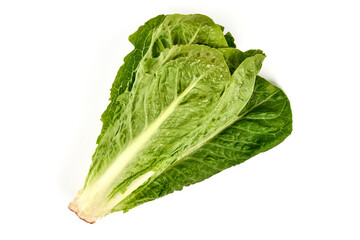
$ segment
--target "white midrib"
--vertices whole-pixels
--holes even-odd
[[[82,193],[79,202],[83,204],[82,208],[86,209],[88,207],[92,208],[95,207],[99,207],[112,189],[111,186],[118,176],[122,173],[125,168],[147,144],[152,136],[154,135],[159,128],[174,111],[179,104],[185,97],[208,72],[204,72],[183,91],[160,115],[157,119],[153,122],[139,135],[116,157],[114,161],[101,176],[100,178],[86,188]],[[134,183],[135,187],[128,188],[123,194],[119,193],[112,198],[113,199],[106,204],[106,209],[111,209],[123,199],[130,194],[152,176],[154,172],[150,174],[146,173],[134,181],[139,183]],[[95,202],[91,202],[93,198]]]

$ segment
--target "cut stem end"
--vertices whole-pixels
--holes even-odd
[[[88,223],[93,224],[98,219],[102,217],[97,215],[93,213],[95,212],[88,209],[87,210],[83,203],[82,205],[80,199],[80,197],[81,193],[79,195],[80,191],[77,196],[75,198],[68,206],[69,210],[70,210],[76,214],[80,219]],[[85,209],[83,208],[85,207]]]
[[[90,224],[94,224],[95,222],[95,220],[90,220],[84,217],[80,216],[78,211],[76,210],[75,209],[72,203],[74,202],[71,202],[68,207],[68,209],[75,213],[80,219]]]

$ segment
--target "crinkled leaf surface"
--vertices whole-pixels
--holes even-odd
[[[135,192],[113,209],[113,211],[128,210],[145,202],[153,200],[195,183],[202,181],[219,172],[225,169],[241,163],[253,156],[259,153],[266,151],[280,143],[292,132],[292,118],[289,100],[282,90],[262,78],[257,76],[254,92],[248,104],[241,114],[234,119],[230,125],[219,134],[205,143],[193,152],[179,159],[151,183]]]
[[[235,49],[234,39],[230,33],[223,35],[223,28],[204,15],[175,15],[161,15],[150,20],[129,37],[135,48],[126,58],[117,75],[111,90],[110,104],[102,116],[103,128],[97,141],[98,145],[85,184],[69,207],[86,221],[93,222],[111,212],[122,210],[126,211],[140,204],[160,197],[189,185],[203,180],[229,167],[236,165],[261,152],[265,151],[281,142],[290,134],[292,125],[291,111],[288,99],[282,91],[265,80],[257,76],[265,56],[261,50],[250,50],[245,52]]]
[[[113,123],[119,120],[120,116],[124,112],[124,107],[128,102],[129,91],[131,91],[139,68],[139,63],[153,57],[158,57],[163,50],[175,45],[183,45],[200,44],[212,47],[227,47],[227,43],[220,27],[209,18],[200,14],[192,15],[183,15],[175,14],[166,16],[160,15],[148,21],[129,37],[130,42],[134,45],[135,49],[130,54],[125,57],[123,66],[119,70],[112,87],[111,92],[110,103],[106,110],[102,115],[103,128],[97,141],[98,147],[93,157],[93,162],[87,180],[87,184],[91,179],[94,172],[98,172],[104,165],[108,165],[113,159],[113,155],[119,151],[115,139],[117,128]],[[114,151],[110,150],[114,147]],[[103,140],[104,134],[106,136]]]

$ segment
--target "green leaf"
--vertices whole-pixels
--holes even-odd
[[[237,69],[241,62],[242,62],[247,58],[253,56],[257,54],[264,54],[262,50],[249,50],[245,52],[243,52],[235,48],[219,48],[218,50],[222,53],[228,66],[230,70],[231,74]]]
[[[234,38],[230,32],[228,32],[225,34],[225,38],[229,47],[234,48],[236,48],[236,46]]]
[[[97,140],[98,147],[93,156],[93,162],[88,175],[85,185],[92,180],[93,176],[97,174],[102,168],[107,166],[113,161],[114,157],[120,150],[119,141],[117,137],[119,133],[119,126],[113,123],[117,123],[125,110],[124,107],[127,103],[128,92],[125,91],[131,91],[136,78],[140,62],[151,61],[151,57],[158,57],[163,50],[173,46],[180,45],[202,44],[212,47],[227,47],[227,44],[219,25],[215,24],[209,17],[200,14],[186,15],[175,14],[166,16],[160,15],[148,21],[129,37],[130,42],[134,45],[135,49],[124,59],[124,63],[117,75],[111,90],[110,104],[102,115],[103,128],[100,135]],[[121,138],[120,142],[125,140]],[[119,100],[122,99],[124,103]]]
[[[107,129],[112,122],[119,117],[119,112],[121,112],[121,106],[118,105],[118,101],[115,100],[127,90],[131,90],[132,85],[135,79],[136,70],[140,61],[148,50],[150,43],[151,43],[154,30],[162,23],[165,18],[165,15],[160,15],[154,18],[153,18],[148,21],[142,26],[133,34],[129,38],[134,45],[135,49],[127,55],[124,59],[124,63],[119,69],[111,89],[110,101],[111,101],[107,108],[104,112],[101,117],[101,121],[103,122],[103,126],[100,134],[97,140],[97,143],[100,143],[102,137],[105,133]]]
[[[124,63],[120,68],[111,89],[110,103],[100,119],[103,123],[103,127],[101,133],[98,138],[97,143],[99,144],[102,137],[111,123],[117,119],[120,110],[116,100],[119,96],[127,90],[131,90],[132,85],[135,80],[136,71],[141,60],[149,56],[158,56],[162,50],[173,45],[201,44],[213,47],[228,47],[227,43],[223,35],[221,27],[213,22],[209,17],[199,14],[185,15],[175,14],[173,15],[160,15],[148,21],[129,37],[129,41],[134,45],[135,49],[124,58]]]
[[[292,115],[289,100],[282,90],[262,78],[257,76],[254,92],[250,100],[245,109],[234,119],[232,124],[219,134],[208,141],[195,151],[179,159],[148,185],[136,191],[112,210],[113,212],[122,210],[125,212],[143,203],[159,198],[175,191],[182,190],[184,186],[188,186],[204,180],[225,169],[239,164],[252,157],[262,152],[266,151],[282,142],[292,132]]]

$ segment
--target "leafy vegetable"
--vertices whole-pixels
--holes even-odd
[[[128,210],[147,201],[153,200],[189,185],[199,182],[225,169],[238,164],[259,153],[267,150],[282,142],[292,131],[292,119],[289,101],[282,91],[257,75],[260,70],[265,55],[259,50],[250,50],[245,52],[235,49],[234,40],[230,33],[223,35],[223,27],[216,24],[208,17],[201,15],[176,15],[161,15],[150,20],[129,38],[135,48],[126,58],[117,75],[111,91],[110,103],[102,116],[103,128],[97,140],[98,146],[93,156],[93,161],[83,188],[69,206],[79,217],[91,223],[112,212]]]

